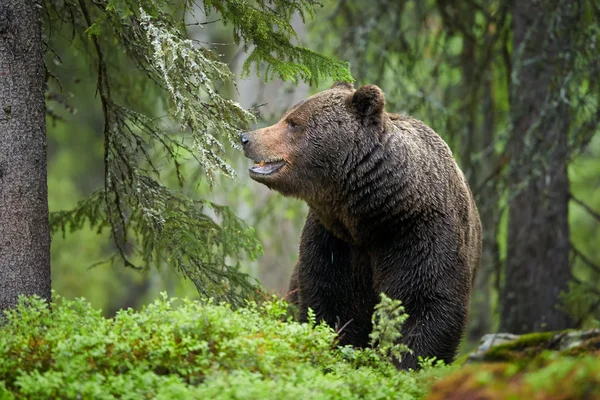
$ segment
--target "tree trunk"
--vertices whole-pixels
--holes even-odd
[[[564,102],[543,109],[549,98],[557,98],[559,79],[567,68],[558,55],[568,47],[568,18],[557,18],[552,28],[559,35],[547,33],[552,19],[548,9],[552,2],[539,2],[531,0],[513,2],[513,79],[511,83],[511,117],[513,128],[508,147],[510,157],[509,174],[509,213],[505,283],[502,302],[501,330],[516,333],[535,331],[565,329],[573,323],[557,306],[559,293],[566,289],[571,276],[569,257],[570,250],[568,216],[569,184],[567,172],[568,152],[569,111]],[[566,9],[571,5],[568,0],[554,6]]]
[[[498,158],[492,150],[497,137],[496,130],[496,119],[493,88],[493,77],[490,70],[484,77],[483,92],[481,101],[483,105],[483,121],[478,132],[477,143],[478,147],[473,153],[483,154],[474,171],[471,187],[477,190],[476,199],[483,230],[481,263],[472,292],[470,311],[470,320],[467,332],[467,337],[470,342],[477,343],[484,334],[489,333],[492,329],[492,279],[498,272],[500,261],[497,236],[497,229],[500,212],[498,201],[498,186],[495,179],[487,180],[498,167]]]
[[[51,294],[50,261],[50,241],[48,217],[44,88],[45,76],[40,18],[42,7],[40,0],[0,0],[0,312],[16,304],[19,294],[38,295],[49,301]]]

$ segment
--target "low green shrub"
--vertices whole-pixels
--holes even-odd
[[[383,399],[418,399],[424,396],[428,387],[443,368],[426,368],[419,372],[398,372],[386,358],[390,351],[335,346],[335,332],[323,324],[293,322],[289,314],[287,303],[275,297],[259,304],[250,303],[245,307],[234,309],[226,304],[170,299],[164,295],[140,311],[122,310],[114,318],[106,319],[83,299],[67,300],[55,295],[51,306],[38,298],[22,298],[16,308],[6,313],[6,321],[0,328],[0,399],[36,398],[113,399]],[[386,324],[398,317],[398,304],[388,303],[394,311],[389,318],[378,318]],[[384,339],[385,326],[377,325],[375,331]]]

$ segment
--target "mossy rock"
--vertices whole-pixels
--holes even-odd
[[[569,332],[563,341],[563,343],[567,342],[569,346],[562,346],[562,354],[572,356],[578,356],[588,354],[600,357],[600,330],[596,329],[597,330],[586,331],[578,332],[580,331]]]
[[[527,364],[546,351],[556,352],[563,355],[597,354],[600,350],[600,330],[577,331],[569,330],[554,332],[544,332],[519,335],[501,334],[487,335],[482,338],[483,343],[477,351],[469,355],[466,363],[477,362],[507,362],[523,364]],[[499,340],[499,344],[494,343]]]
[[[494,362],[529,362],[544,351],[555,347],[554,336],[555,332],[545,332],[541,333],[534,333],[523,335],[518,339],[495,346],[488,350],[485,354],[485,361]]]
[[[498,334],[499,344],[494,346],[494,337],[486,335],[478,351],[470,355],[465,366],[441,380],[433,387],[428,399],[432,400],[443,399],[481,399],[600,399],[600,330],[580,331],[569,331],[534,333],[522,335]]]
[[[525,399],[529,400],[544,399],[600,399],[600,357],[588,355],[580,357],[562,356],[556,353],[548,352],[526,367],[522,368],[515,364],[506,362],[475,364],[468,365],[437,382],[433,387],[427,399],[431,400],[510,399]]]

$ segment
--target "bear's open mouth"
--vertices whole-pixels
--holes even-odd
[[[248,170],[256,174],[267,175],[271,174],[277,171],[285,165],[285,161],[281,159],[276,160],[264,161],[254,161],[254,166]]]

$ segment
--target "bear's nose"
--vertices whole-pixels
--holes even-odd
[[[244,134],[240,134],[240,140],[242,144],[242,145],[246,145],[249,141],[249,137],[248,133],[242,133]]]

